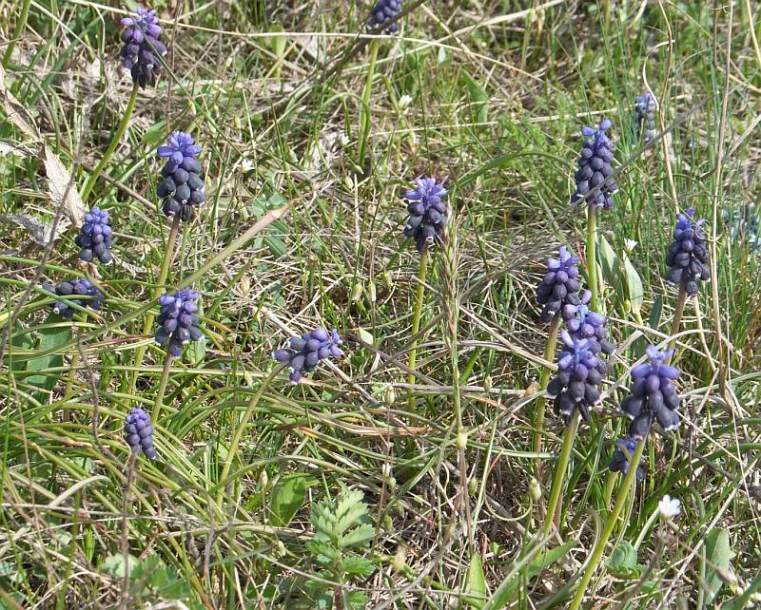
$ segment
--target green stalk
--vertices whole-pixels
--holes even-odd
[[[539,398],[536,403],[533,426],[534,430],[533,445],[533,451],[537,453],[542,451],[542,447],[543,429],[546,406],[546,398]],[[562,320],[563,319],[559,311],[552,319],[549,330],[544,352],[544,359],[550,362],[554,361],[558,338]],[[541,372],[539,382],[539,391],[543,392],[548,386],[552,370],[546,367]]]
[[[31,0],[24,0],[19,18],[14,31],[2,60],[2,64],[4,68],[7,68],[17,41],[21,36],[26,26],[31,4]]]
[[[426,249],[421,253],[417,278],[418,282],[416,294],[415,308],[413,312],[412,329],[412,340],[408,360],[408,367],[410,371],[408,374],[408,384],[413,385],[417,379],[415,373],[418,337],[424,296],[424,290],[427,273],[428,261],[429,256]],[[409,387],[408,404],[410,410],[414,410],[415,406],[415,395],[413,389]]]
[[[156,396],[152,413],[152,421],[157,422],[161,411],[163,399],[168,383],[169,376],[171,368],[172,355],[167,351],[163,367],[161,380],[158,392]]]
[[[640,462],[645,444],[644,440],[640,440],[630,461],[628,470],[622,485],[619,490],[614,507],[608,518],[602,535],[598,540],[595,546],[590,560],[576,591],[574,598],[569,610],[579,610],[587,587],[602,557],[606,545],[611,535],[625,503],[630,490],[635,480],[637,469]]]
[[[90,175],[81,192],[81,199],[85,201],[95,185],[101,172],[108,163],[117,147],[122,139],[134,110],[139,90],[138,84],[134,84],[128,103],[121,120],[108,147],[100,161]]]
[[[227,481],[231,467],[237,453],[239,444],[244,431],[262,395],[271,382],[282,369],[282,366],[276,366],[269,375],[269,376],[262,381],[257,391],[249,403],[241,419],[238,423],[230,443],[227,454],[227,458],[224,465],[218,486],[219,487],[216,500],[217,505],[221,508]]]
[[[364,167],[364,161],[367,141],[370,129],[371,121],[370,102],[372,87],[379,46],[379,40],[374,38],[370,44],[370,56],[367,77],[361,101],[360,118],[359,145],[357,165],[361,168]]]
[[[688,295],[684,286],[680,284],[680,287],[676,304],[670,332],[672,337],[677,334],[679,330],[684,309]],[[675,338],[671,341],[675,342]]]
[[[543,534],[546,538],[552,529],[554,518],[561,506],[561,493],[566,472],[569,463],[574,441],[578,427],[579,414],[574,411],[570,421],[565,428],[560,456],[556,464],[553,479],[548,507],[543,526]]]
[[[587,280],[591,294],[591,298],[590,307],[592,311],[601,312],[600,305],[600,298],[598,284],[596,249],[597,243],[597,206],[588,204],[587,209],[588,220],[587,227]]]
[[[179,215],[175,213],[167,240],[167,245],[158,280],[154,289],[153,298],[155,301],[161,295],[166,283],[167,278],[170,265],[174,256],[175,243],[176,243],[181,220]],[[141,345],[136,349],[135,363],[130,386],[130,394],[134,393],[134,390],[139,372],[146,350],[146,345]],[[154,323],[155,315],[151,309],[146,314],[145,320],[141,336],[145,336],[149,334]]]

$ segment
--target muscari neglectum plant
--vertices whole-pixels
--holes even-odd
[[[343,352],[339,347],[343,342],[335,328],[331,332],[319,327],[314,330],[306,333],[299,337],[294,337],[290,339],[288,348],[276,350],[273,354],[273,358],[280,363],[287,363],[290,370],[289,378],[291,383],[298,384],[305,374],[314,370],[321,360],[343,357]]]
[[[372,9],[371,14],[368,20],[368,27],[372,29],[383,26],[388,21],[396,17],[401,12],[402,6],[402,0],[379,0]],[[386,33],[393,34],[399,31],[398,22],[395,22],[388,25],[385,29]]]
[[[75,304],[81,307],[88,307],[93,310],[99,310],[104,297],[101,291],[86,278],[82,278],[74,280],[62,282],[56,286],[49,284],[43,284],[44,289],[50,292],[65,298],[65,300],[58,300],[53,303],[53,312],[66,319],[71,319],[77,310],[70,305]]]
[[[596,543],[586,569],[576,591],[570,610],[578,610],[582,602],[586,588],[599,564],[605,548],[624,506],[627,497],[640,474],[640,462],[651,425],[656,421],[666,430],[672,430],[679,425],[679,417],[676,411],[679,405],[679,397],[672,383],[680,376],[677,368],[667,363],[673,354],[672,350],[660,351],[650,345],[646,350],[648,362],[634,367],[630,373],[634,381],[630,395],[621,404],[622,411],[632,419],[627,437],[634,441],[633,453],[628,452],[633,447],[629,439],[618,445],[619,449],[626,452],[626,461],[625,478],[619,489],[614,506],[608,517],[603,531]]]
[[[196,157],[201,151],[201,147],[193,142],[193,138],[187,133],[180,131],[175,131],[170,136],[165,144],[157,148],[158,157],[167,159],[161,171],[162,178],[157,187],[157,194],[163,201],[162,209],[166,216],[171,217],[178,215],[183,220],[193,219],[195,208],[205,201],[204,184],[201,166]]]
[[[404,235],[413,239],[420,256],[417,278],[417,286],[411,330],[412,337],[408,360],[408,384],[414,384],[416,377],[415,373],[418,337],[422,312],[429,256],[429,250],[436,244],[440,245],[444,242],[449,214],[449,209],[445,200],[448,193],[443,184],[431,177],[422,177],[414,180],[414,187],[406,191],[404,197],[407,202],[408,218],[404,228]],[[414,393],[410,387],[407,403],[412,410],[415,406]]]
[[[150,459],[156,459],[156,453],[153,440],[154,431],[149,415],[140,407],[135,407],[129,413],[125,421],[123,431],[123,436],[126,442],[134,454],[138,454],[142,453]]]
[[[586,204],[588,220],[587,229],[587,279],[591,295],[591,306],[596,311],[600,310],[600,299],[596,256],[597,236],[597,209],[609,210],[613,205],[613,196],[618,190],[612,165],[614,154],[614,145],[606,132],[613,125],[609,119],[603,119],[596,129],[588,126],[582,129],[583,143],[578,162],[578,168],[574,174],[575,190],[571,198],[571,204],[575,206]]]
[[[667,253],[666,262],[668,269],[667,277],[670,282],[680,286],[672,326],[672,335],[678,331],[686,300],[698,294],[700,283],[710,279],[710,271],[708,263],[708,248],[704,227],[705,223],[704,219],[695,220],[696,212],[694,208],[689,208],[683,213],[678,214],[672,240]]]
[[[94,206],[85,216],[85,221],[75,239],[76,246],[80,246],[79,257],[82,261],[91,262],[94,258],[105,264],[112,262],[111,243],[112,229],[109,223],[109,213]]]
[[[657,102],[653,94],[649,91],[645,91],[639,96],[635,97],[634,116],[636,129],[638,134],[642,137],[645,144],[649,144],[654,139],[657,134],[657,130],[655,120],[655,113],[657,109]]]
[[[120,21],[124,28],[122,35],[123,46],[120,53],[121,62],[124,68],[130,71],[133,82],[133,87],[125,110],[109,145],[100,161],[89,177],[81,192],[82,199],[86,200],[102,171],[107,164],[123,137],[130,119],[134,111],[139,89],[154,84],[161,67],[161,58],[168,50],[161,40],[161,30],[155,12],[140,6],[134,16],[124,18]]]

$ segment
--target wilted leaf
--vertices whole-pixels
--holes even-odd
[[[75,182],[69,171],[52,151],[46,143],[42,149],[42,155],[48,182],[48,194],[56,210],[61,206],[68,217],[78,229],[83,223],[86,211]]]
[[[58,239],[71,224],[67,219],[61,218],[53,232],[53,226],[27,214],[9,214],[0,216],[0,220],[18,225],[27,231],[32,241],[41,246],[47,246],[50,242]]]
[[[5,69],[0,65],[0,100],[8,121],[17,127],[21,131],[35,141],[39,141],[41,138],[40,134],[32,118],[21,102],[7,89],[5,81]]]

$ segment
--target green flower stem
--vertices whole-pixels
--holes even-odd
[[[17,41],[22,35],[27,23],[31,4],[31,0],[24,0],[18,22],[4,54],[2,61],[3,68],[7,68]]]
[[[645,537],[654,523],[658,517],[659,513],[658,507],[656,507],[641,530],[633,546],[635,550],[638,550],[644,540]]]
[[[628,470],[622,485],[619,490],[614,507],[608,518],[602,535],[598,540],[595,546],[590,560],[576,591],[574,598],[569,610],[579,610],[587,587],[601,559],[607,543],[611,535],[625,503],[630,490],[636,478],[637,469],[642,456],[645,444],[644,440],[640,440],[630,461]]]
[[[551,532],[555,516],[560,509],[563,483],[570,458],[578,426],[579,415],[574,411],[570,421],[567,425],[564,432],[560,455],[555,467],[548,507],[543,526],[543,534],[546,538]]]
[[[170,265],[174,257],[174,252],[181,220],[179,215],[175,213],[167,240],[166,249],[159,276],[153,295],[154,300],[158,299],[164,289]],[[130,394],[133,394],[139,372],[146,350],[146,345],[141,345],[136,349],[135,363],[130,386]],[[155,315],[151,309],[146,314],[141,337],[147,336],[150,332],[155,319]]]
[[[533,451],[537,453],[542,451],[542,447],[543,429],[546,406],[546,398],[541,398],[536,401],[533,426],[534,430],[533,445]],[[550,362],[554,361],[559,333],[562,322],[562,317],[559,311],[553,318],[549,327],[548,336],[544,352],[544,359]],[[541,372],[539,382],[539,392],[546,390],[552,372],[550,368],[544,367]]]
[[[680,284],[680,286],[671,327],[670,333],[672,337],[678,333],[680,327],[681,321],[688,295],[684,286]],[[671,340],[675,343],[675,338]]]
[[[427,272],[429,255],[427,250],[424,250],[420,256],[419,268],[417,277],[418,283],[416,293],[415,307],[413,313],[412,328],[411,332],[412,336],[412,340],[408,358],[408,367],[411,371],[408,375],[408,384],[413,385],[416,380],[416,376],[415,372],[418,340],[417,336],[419,332],[425,291],[424,291]],[[415,409],[415,397],[414,390],[410,387],[408,398],[408,405],[411,411]]]
[[[357,165],[361,168],[364,166],[364,161],[371,122],[370,101],[379,47],[379,39],[373,39],[370,44],[368,72],[361,102],[360,117],[360,124],[359,141]]]
[[[588,205],[587,208],[588,221],[587,226],[587,281],[591,295],[590,308],[596,312],[601,312],[600,305],[600,299],[598,283],[597,262],[596,250],[597,246],[597,220],[598,208],[594,205]]]
[[[221,508],[231,467],[238,451],[238,447],[244,431],[265,390],[283,368],[283,366],[276,366],[272,371],[260,384],[256,392],[247,406],[246,410],[237,425],[229,446],[227,453],[227,458],[224,465],[219,482],[216,503]]]
[[[89,177],[80,194],[83,201],[86,201],[88,196],[94,187],[101,172],[108,163],[117,147],[121,141],[127,128],[129,121],[134,110],[139,90],[138,84],[134,84],[127,106],[119,123],[112,139],[103,156]]]
[[[153,422],[157,422],[161,411],[163,399],[168,383],[171,367],[172,357],[168,350],[165,357],[159,389],[155,401],[151,417]]]

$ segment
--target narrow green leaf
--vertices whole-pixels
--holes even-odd
[[[726,573],[731,573],[731,561],[735,554],[731,547],[730,542],[729,531],[724,528],[711,530],[706,537],[706,556],[708,564],[704,583],[705,599],[705,604],[710,605],[720,591],[724,581],[719,571]]]
[[[634,313],[640,315],[642,305],[644,301],[644,288],[640,277],[626,253],[623,254],[624,268],[624,275],[628,298],[631,304],[631,308]]]

